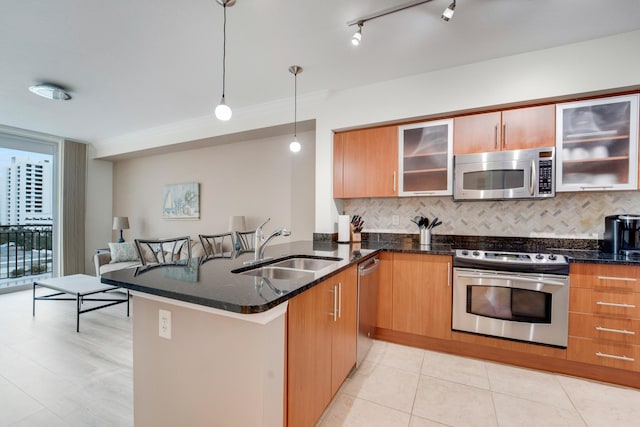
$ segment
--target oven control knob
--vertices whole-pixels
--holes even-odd
[[[541,260],[545,257],[543,255],[539,253],[539,254],[536,255],[536,259]]]
[[[467,256],[468,255],[468,251],[466,250],[462,250],[461,253],[463,256]]]
[[[548,258],[550,259],[548,260],[555,261],[557,259],[556,255],[552,254],[550,254]]]
[[[473,251],[473,256],[478,256],[480,255],[479,251]]]

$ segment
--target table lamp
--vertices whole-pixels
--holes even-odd
[[[113,224],[112,229],[114,230],[118,230],[120,231],[120,235],[118,241],[118,243],[122,243],[125,241],[123,237],[123,229],[129,229],[129,224],[128,217],[114,217],[113,220]]]

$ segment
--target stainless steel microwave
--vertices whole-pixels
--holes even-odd
[[[455,200],[489,200],[546,198],[555,196],[555,148],[542,148],[538,149],[515,150],[468,154],[454,156],[454,190],[453,195]]]

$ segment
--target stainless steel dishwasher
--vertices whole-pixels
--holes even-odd
[[[376,326],[376,319],[378,291],[378,282],[379,278],[378,269],[381,262],[376,256],[358,265],[358,305],[357,328],[358,333],[357,340],[357,354],[356,369],[361,364],[371,347]]]

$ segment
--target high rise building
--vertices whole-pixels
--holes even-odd
[[[0,182],[0,225],[50,224],[53,220],[53,207],[52,198],[53,190],[52,161],[47,159],[43,160],[33,160],[29,158],[17,157],[12,157],[10,165],[4,168]]]

